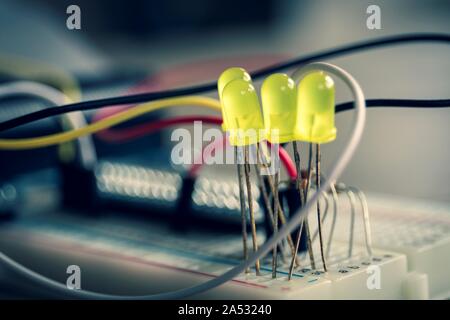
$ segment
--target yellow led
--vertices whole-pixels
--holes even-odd
[[[224,89],[226,85],[232,81],[237,79],[241,79],[247,82],[251,83],[251,78],[247,71],[245,69],[238,67],[233,67],[225,70],[220,76],[218,80],[218,93],[220,101],[222,102],[222,94]],[[223,112],[224,108],[222,103],[222,110],[223,122],[222,127],[224,131],[228,131],[228,126],[226,122],[226,118]]]
[[[228,83],[234,80],[238,79],[242,79],[250,83],[251,82],[251,78],[247,71],[245,69],[238,67],[233,67],[225,70],[220,76],[218,80],[218,85],[219,97],[221,98],[223,90]]]
[[[298,101],[297,128],[297,139],[303,141],[315,143],[326,143],[332,141],[336,138],[336,130],[334,122],[335,110],[335,90],[334,83],[331,77],[321,71],[317,71],[306,75],[300,82],[298,86]]]
[[[264,81],[261,90],[261,94],[264,118],[264,122],[267,136],[267,140],[273,143],[281,143],[290,142],[296,140],[297,103],[297,92],[295,83],[290,77],[285,74],[278,73],[270,76]]]
[[[229,133],[230,144],[234,146],[243,146],[253,144],[261,141],[264,137],[264,126],[262,114],[257,94],[253,85],[244,79],[237,79],[228,83],[224,88],[222,94],[222,104],[224,121],[227,125],[226,129]]]

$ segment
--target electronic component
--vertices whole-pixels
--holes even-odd
[[[314,143],[319,143],[330,142],[336,138],[336,129],[334,125],[335,104],[334,101],[334,83],[331,77],[323,72],[312,72],[304,77],[300,82],[298,88],[297,138],[299,140]]]
[[[222,103],[222,107],[223,123],[222,127],[224,131],[228,130],[229,126],[227,122],[228,120],[224,113],[225,109],[223,106],[223,92],[226,86],[233,80],[240,79],[245,81],[251,83],[251,78],[249,74],[243,68],[233,67],[234,68],[229,68],[222,73],[217,82],[218,92],[219,97]]]
[[[423,201],[410,199],[400,199],[388,198],[375,195],[368,197],[368,203],[371,213],[371,225],[374,247],[404,253],[408,260],[408,269],[412,272],[426,274],[429,281],[429,296],[433,298],[448,298],[450,290],[450,281],[448,274],[450,263],[449,257],[450,247],[450,213],[448,207],[444,204],[430,204]],[[347,239],[345,230],[349,229],[351,218],[348,202],[341,202],[336,228],[336,238],[342,241]],[[356,217],[354,235],[364,234],[363,223],[360,215]],[[362,244],[366,242],[364,238],[360,236],[354,239],[355,243]]]
[[[95,171],[97,190],[100,203],[113,206],[142,208],[140,211],[147,211],[146,215],[149,219],[158,212],[164,213],[164,217],[175,215],[182,196],[183,179],[181,175],[168,168],[164,168],[157,164],[153,167],[114,161],[101,161]],[[233,179],[225,177],[215,177],[204,175],[194,180],[189,202],[191,207],[183,208],[182,215],[189,211],[195,220],[203,219],[215,225],[228,225],[233,226],[240,225],[241,221],[239,205],[239,196],[237,183]],[[262,224],[264,218],[259,201],[260,193],[255,183],[252,187],[254,203],[255,223]],[[184,226],[189,227],[189,223]]]
[[[257,94],[252,84],[242,79],[236,79],[227,84],[223,91],[222,95],[223,117],[227,126],[224,130],[228,132],[230,144],[234,146],[247,146],[261,141],[264,137],[264,124]]]
[[[265,79],[262,86],[261,91],[264,119],[267,140],[273,143],[283,143],[293,141],[295,136],[297,108],[296,99],[296,89],[294,81],[284,74],[274,74]],[[278,232],[278,224],[277,222],[279,218],[284,218],[284,213],[281,207],[279,199],[278,186],[279,174],[277,169],[274,175],[273,182],[271,177],[267,177],[270,188],[274,198],[274,207],[273,211],[277,213],[273,215],[274,225],[274,233]],[[277,269],[278,261],[277,248],[275,246],[272,255],[273,277],[277,277]],[[292,266],[295,264],[297,247],[292,243]],[[297,165],[297,176],[298,178],[300,168]]]
[[[258,249],[257,231],[253,205],[252,188],[250,177],[249,146],[260,142],[264,137],[264,124],[257,94],[252,84],[250,83],[245,71],[238,68],[233,68],[225,71],[219,78],[218,84],[222,107],[222,112],[225,125],[223,129],[227,132],[230,145],[235,146],[235,160],[237,164],[239,188],[242,223],[242,233],[244,256],[245,261],[248,257],[247,248],[247,237],[245,228],[246,206],[247,205],[250,218],[253,251],[256,252]],[[260,262],[257,258],[255,262],[256,273],[260,274]],[[221,89],[221,85],[231,78],[235,79],[230,81]],[[244,175],[245,177],[246,195],[244,190]],[[245,196],[248,198],[245,202]]]
[[[267,140],[273,143],[282,143],[294,141],[296,136],[297,122],[297,91],[294,81],[285,74],[273,74],[264,80],[261,90],[261,95],[263,110],[265,127],[267,136]]]
[[[207,240],[210,235],[191,233],[187,236],[172,234],[167,237],[167,229],[147,224],[126,222],[122,220],[108,219],[95,223],[84,218],[73,217],[69,220],[41,216],[25,221],[18,222],[15,226],[3,227],[0,240],[0,245],[2,249],[24,259],[29,252],[39,252],[42,258],[57,254],[63,266],[66,261],[83,262],[83,271],[87,277],[94,277],[98,280],[89,284],[92,290],[104,290],[103,286],[107,283],[111,291],[119,290],[126,294],[136,294],[153,291],[155,287],[172,290],[218,276],[236,264],[242,255],[240,239],[234,236],[224,235],[214,237],[223,245],[219,246]],[[301,255],[302,264],[297,267],[291,281],[287,281],[288,265],[280,264],[277,278],[272,280],[270,262],[267,258],[261,261],[261,275],[243,274],[226,284],[209,292],[194,297],[206,299],[383,299],[427,298],[427,292],[420,289],[421,276],[407,271],[407,255],[387,250],[376,249],[372,258],[367,258],[365,248],[355,246],[353,258],[347,258],[347,244],[336,242],[330,257],[328,273],[312,270],[305,257]],[[34,262],[35,267],[57,277],[59,263],[50,265]],[[375,269],[381,273],[381,288],[366,285]],[[107,270],[108,278],[98,273],[105,272],[105,266],[118,263],[121,267]],[[117,280],[112,283],[108,280],[112,277]],[[125,269],[133,272],[123,274]],[[67,250],[76,246],[77,250]],[[17,241],[22,238],[28,241]],[[128,286],[132,283],[140,285]]]
[[[110,127],[144,114],[171,106],[191,104],[223,112],[223,128],[227,132],[231,145],[235,146],[238,175],[238,191],[242,238],[222,239],[221,244],[226,246],[226,253],[217,250],[217,242],[205,250],[213,250],[216,254],[212,265],[220,270],[221,276],[212,272],[208,275],[218,278],[194,287],[165,294],[147,295],[143,298],[181,298],[193,296],[206,290],[220,291],[217,286],[231,280],[253,285],[267,280],[267,286],[275,296],[281,291],[295,291],[292,297],[309,297],[305,291],[321,283],[321,296],[334,298],[363,297],[413,297],[428,298],[427,275],[416,272],[407,273],[405,254],[387,251],[372,245],[367,204],[363,193],[356,189],[334,184],[352,157],[361,138],[364,128],[366,103],[363,92],[355,79],[343,69],[327,63],[311,63],[295,71],[290,79],[285,75],[272,75],[263,86],[263,105],[265,112],[263,117],[256,92],[249,75],[243,69],[233,68],[224,73],[218,83],[220,102],[210,98],[194,96],[172,97],[202,90],[210,90],[209,86],[159,93],[168,99],[143,104],[88,125],[62,133],[32,138],[17,139],[0,139],[0,148],[13,150],[32,149],[65,143]],[[115,192],[141,199],[169,203],[177,213],[172,220],[180,226],[191,222],[197,211],[195,205],[212,199],[215,206],[220,207],[222,203],[229,209],[233,206],[228,197],[210,197],[211,191],[207,189],[202,196],[196,183],[200,179],[189,171],[188,176],[174,175],[174,179],[161,188],[158,178],[146,182],[142,179],[148,172],[137,169],[138,175],[133,181],[112,175],[97,174],[98,192],[109,196]],[[260,169],[267,165],[266,153],[259,143],[266,138],[268,129],[282,130],[283,134],[268,138],[274,144],[282,137],[287,142],[293,141],[296,169],[289,171],[291,177],[295,175],[299,208],[289,212],[291,219],[287,221],[284,212],[286,206],[281,203],[285,198],[279,196],[279,173],[263,178]],[[351,135],[340,156],[322,180],[320,144],[334,140],[336,136],[334,121],[334,84],[327,72],[343,80],[353,94],[356,113]],[[0,131],[53,115],[104,106],[108,100],[110,105],[138,102],[142,99],[152,100],[156,96],[144,95],[85,102],[36,112],[0,123]],[[338,203],[338,192],[349,198],[350,228],[348,240],[333,241]],[[0,260],[12,270],[52,289],[66,292],[64,285],[42,277],[19,265],[0,251]],[[373,266],[382,270],[390,283],[380,291],[365,292],[372,289],[363,276]],[[361,204],[365,239],[365,248],[354,244],[354,234],[358,200]],[[272,233],[267,239],[256,227],[255,209],[266,206],[266,221],[272,228]],[[303,177],[299,150],[294,138],[310,143],[307,176]],[[253,196],[255,188],[250,175],[250,150],[256,150],[256,172],[262,195],[259,200]],[[5,228],[6,234],[12,230],[12,235],[31,221],[34,230],[48,227],[47,221],[39,217],[14,224],[13,229]],[[332,224],[325,253],[322,223],[334,202],[334,211]],[[66,294],[80,297],[103,298],[119,298],[121,297],[85,291],[73,291]],[[308,223],[307,214],[315,205],[317,209],[317,228],[312,236]],[[145,248],[146,252],[161,259],[164,266],[170,257],[159,250]],[[297,256],[304,220],[307,251]],[[65,183],[70,186],[70,182],[87,180],[75,170],[68,168],[75,176],[67,175]],[[249,222],[254,254],[249,255],[247,249],[247,218]],[[193,250],[198,253],[193,260],[203,261],[202,255],[204,251],[203,239]],[[88,206],[93,206],[97,198],[92,174],[89,188],[82,188],[96,198]],[[197,266],[190,261],[185,268],[189,272],[198,267],[208,271],[208,267],[197,261]],[[268,74],[268,70],[274,70],[298,63],[293,62],[260,71],[255,77]],[[156,248],[168,240],[161,236],[149,246]],[[428,36],[421,39],[448,42],[448,38]],[[390,39],[390,42],[414,41],[418,38]],[[297,284],[297,278],[308,279],[296,290],[292,290]],[[294,245],[290,234],[298,228],[297,241]],[[318,245],[321,254],[320,261],[312,255]],[[178,250],[176,255],[185,257],[192,247],[187,250]],[[381,41],[365,44],[369,47],[386,44]],[[348,286],[354,290],[348,297],[345,290]],[[315,143],[315,166],[311,165]],[[296,96],[294,81],[300,81]],[[175,259],[176,264],[184,265],[183,259]],[[323,272],[315,267],[322,261]],[[185,207],[188,214],[181,217],[181,212]],[[53,225],[44,234],[52,234]],[[243,254],[238,250],[242,239]],[[291,252],[291,263],[285,257]],[[345,110],[349,106],[344,105],[337,110]],[[404,102],[391,101],[394,106]],[[333,202],[328,201],[330,189]],[[343,51],[358,50],[357,46]],[[55,235],[62,236],[58,228]],[[256,275],[251,274],[253,264]],[[291,110],[288,115],[283,108]],[[73,191],[67,188],[66,195]],[[304,258],[309,254],[309,263]],[[180,242],[173,247],[179,249]],[[272,249],[272,257],[267,255]],[[282,227],[277,228],[280,220]]]

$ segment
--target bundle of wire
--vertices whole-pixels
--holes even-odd
[[[338,178],[350,160],[360,140],[364,128],[366,107],[385,106],[410,107],[449,107],[450,99],[436,100],[379,99],[365,101],[363,92],[353,77],[345,71],[333,65],[325,63],[311,63],[299,69],[295,74],[297,78],[313,70],[321,70],[340,78],[350,88],[354,98],[354,102],[349,102],[336,106],[336,112],[350,110],[354,105],[356,109],[355,118],[351,136],[347,144],[333,166],[324,182],[298,212],[276,233],[271,237],[255,252],[249,256],[247,260],[220,276],[197,286],[173,292],[140,296],[120,296],[97,293],[80,290],[69,291],[66,286],[36,273],[17,263],[0,252],[0,259],[5,267],[37,284],[42,285],[64,296],[78,298],[111,299],[173,299],[182,298],[197,294],[218,286],[232,279],[248,268],[275,246],[291,232],[299,226],[305,214],[318,201],[319,195],[328,190]],[[116,105],[136,103],[147,101],[156,100],[116,114],[92,124],[66,132],[36,138],[24,139],[0,139],[0,149],[8,149],[12,150],[43,147],[67,142],[85,135],[91,134],[139,116],[145,113],[176,105],[184,106],[193,105],[205,107],[220,111],[220,105],[217,100],[198,96],[182,97],[180,96],[214,90],[216,83],[196,87],[144,94],[81,102],[53,108],[49,108],[35,112],[0,123],[0,132],[5,130],[48,117],[75,111],[92,109]],[[307,63],[319,59],[337,56],[359,50],[401,43],[405,43],[425,41],[432,42],[450,42],[450,35],[414,35],[393,37],[356,44],[297,59],[255,72],[252,76],[257,78],[276,71]],[[188,120],[178,119],[177,124]]]
[[[0,258],[5,266],[32,281],[65,295],[80,298],[113,299],[175,299],[182,298],[200,293],[220,285],[232,279],[248,268],[275,246],[299,225],[304,215],[318,200],[319,195],[330,187],[333,181],[337,180],[343,170],[350,160],[359,142],[362,135],[365,121],[365,102],[363,92],[353,77],[343,70],[333,65],[322,63],[314,63],[302,68],[300,74],[306,73],[312,70],[322,70],[335,75],[343,80],[349,86],[355,98],[356,111],[355,123],[348,143],[332,168],[328,177],[324,183],[297,213],[295,213],[288,223],[262,245],[258,251],[249,256],[247,260],[220,276],[197,286],[173,292],[153,295],[137,296],[120,296],[96,293],[80,290],[72,291],[68,292],[67,287],[57,282],[42,276],[17,263],[2,253],[0,253]]]
[[[248,71],[257,70],[264,66],[282,62],[289,58],[287,55],[256,54],[248,55],[229,56],[211,59],[202,59],[198,61],[179,64],[165,68],[151,75],[147,78],[128,89],[126,94],[134,94],[159,91],[181,86],[189,84],[193,82],[198,83],[211,79],[228,67],[236,65],[245,66]],[[117,132],[114,128],[106,129],[96,133],[96,137],[101,140],[112,143],[121,143],[127,140],[131,133],[137,137],[143,136],[147,134],[147,124],[135,125],[129,130]],[[121,105],[113,107],[101,109],[94,114],[91,121],[96,122],[111,115],[126,110],[134,105]],[[124,133],[123,136],[117,133]]]
[[[57,90],[52,87],[40,83],[29,81],[16,81],[0,86],[0,99],[17,96],[28,96],[40,98],[54,105],[58,105],[67,101],[72,101],[69,97],[62,92]],[[85,136],[78,139],[78,143],[80,152],[81,164],[87,168],[92,168],[96,161],[96,151],[91,136]],[[86,120],[82,112],[76,112],[63,115],[61,121],[63,129],[74,130],[85,127],[87,125]],[[75,153],[70,145],[61,145],[59,152],[61,160],[67,162],[72,161]]]
[[[127,104],[134,104],[173,97],[177,97],[196,94],[212,91],[216,89],[216,83],[213,82],[202,85],[178,89],[117,97],[80,102],[38,111],[5,121],[0,123],[0,132],[22,125],[42,119],[74,111],[79,111],[96,109]],[[418,42],[437,43],[450,43],[450,35],[444,34],[412,34],[387,37],[348,45],[298,58],[259,70],[250,74],[253,79],[258,79],[270,74],[276,72],[299,66],[316,61],[341,56],[360,51],[376,48],[402,44],[406,44]],[[367,107],[422,107],[426,106],[435,108],[446,107],[450,104],[450,99],[430,100],[388,99],[377,99],[368,101]],[[336,112],[352,109],[352,102],[336,106]]]

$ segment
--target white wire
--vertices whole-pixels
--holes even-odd
[[[350,229],[349,234],[348,258],[351,258],[353,253],[354,239],[354,230],[356,214],[356,200],[354,192],[348,189],[346,189],[345,193],[348,197],[351,209]]]
[[[320,194],[329,189],[332,182],[337,180],[351,159],[360,141],[364,129],[366,112],[364,95],[357,81],[348,73],[342,69],[331,64],[318,62],[307,65],[296,71],[293,76],[294,80],[298,80],[304,75],[312,71],[321,70],[334,75],[343,80],[350,88],[355,100],[356,110],[352,134],[348,142],[332,168],[328,177],[323,184],[297,213],[275,234],[264,243],[255,253],[251,254],[247,260],[218,277],[198,285],[172,292],[149,295],[135,296],[126,296],[103,294],[80,290],[69,290],[63,285],[55,281],[38,274],[12,260],[0,252],[0,261],[11,270],[27,278],[33,282],[47,287],[63,294],[67,297],[93,299],[180,299],[201,293],[219,286],[231,280],[253,265],[255,262],[266,254],[286,236],[298,227],[305,213],[308,212],[317,201]]]
[[[367,252],[370,258],[372,255],[372,245],[371,226],[370,221],[369,210],[367,202],[365,195],[359,188],[355,187],[349,187],[349,189],[353,191],[357,195],[360,200],[362,208],[363,216],[363,222],[365,238],[365,241]]]
[[[69,99],[65,94],[50,86],[31,81],[14,81],[0,86],[0,99],[3,98],[12,96],[23,95],[38,97],[49,102],[54,105],[64,105]],[[79,137],[78,141],[80,149],[80,157],[84,166],[90,168],[96,163],[96,154],[94,145],[91,136]],[[86,126],[86,121],[82,112],[78,111],[69,113],[63,115],[72,129],[77,129]]]
[[[334,184],[333,185],[332,183],[330,187],[333,199],[333,216],[331,225],[330,230],[330,232],[327,245],[326,253],[326,257],[328,258],[330,254],[331,250],[331,246],[334,233],[338,214],[338,195]]]

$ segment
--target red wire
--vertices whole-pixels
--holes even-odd
[[[287,151],[281,146],[279,146],[278,151],[281,162],[283,163],[290,178],[294,180],[297,176],[297,172],[295,164],[292,160]],[[190,167],[189,172],[189,176],[195,176],[197,175],[205,160],[205,153],[203,149],[200,157],[202,161],[197,161]],[[222,141],[215,141],[214,146],[210,149],[213,150],[218,151],[217,148],[222,148],[228,145],[228,140],[226,136]],[[266,143],[270,146],[272,145],[269,142]],[[207,157],[211,156],[210,154],[206,154]]]
[[[180,116],[154,121],[153,122],[129,129],[124,129],[104,132],[103,138],[114,143],[125,142],[172,126],[182,124],[191,124],[196,121],[200,121],[205,124],[218,125],[222,125],[222,118],[217,116],[197,115],[192,116]],[[296,178],[297,173],[295,165],[286,150],[280,146],[279,149],[279,156],[286,169],[288,174],[292,179]],[[201,156],[203,160],[198,163],[193,164],[189,170],[189,175],[194,176],[197,174],[204,162],[204,153],[202,149]],[[215,141],[216,147],[211,149],[215,151],[217,147],[224,147],[228,142],[225,136],[224,141]]]
[[[244,67],[251,72],[267,65],[271,65],[285,60],[288,56],[283,54],[265,54],[255,55],[254,55],[228,57],[208,60],[203,60],[176,65],[161,71],[129,89],[128,93],[132,94],[139,93],[157,91],[176,87],[193,81],[200,82],[203,80],[217,78],[221,71],[229,67],[238,65]],[[123,105],[121,106],[115,106],[108,108],[102,108],[92,117],[92,122],[95,122],[132,107],[132,105]],[[128,135],[126,130],[106,129],[95,134],[99,139],[111,142],[115,139],[125,141],[130,139],[119,137],[119,132],[124,135]],[[134,129],[128,129],[132,132],[129,137],[137,137],[136,131],[147,135],[147,131],[142,128],[145,126],[140,126]]]
[[[294,163],[286,150],[280,145],[278,149],[279,149],[279,155],[280,159],[284,165],[288,174],[290,178],[294,180],[297,176],[297,172],[295,163]]]
[[[221,125],[222,123],[222,118],[216,116],[198,115],[193,116],[178,116],[170,118],[158,120],[130,128],[124,129],[108,130],[102,132],[102,140],[113,143],[123,143],[143,136],[163,129],[172,126],[182,124],[191,124],[195,121],[200,121],[208,124]]]
[[[198,172],[201,168],[203,164],[205,161],[205,148],[203,148],[200,155],[200,161],[194,161],[194,164],[190,167],[189,172],[189,176],[193,177],[197,176]],[[213,146],[210,150],[215,150],[216,152],[221,149],[223,149],[227,146],[229,145],[228,140],[226,136],[221,140],[215,140]],[[211,154],[208,154],[207,157],[211,157]]]

